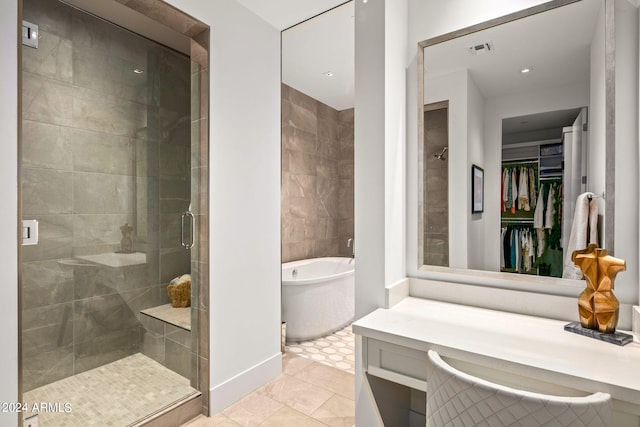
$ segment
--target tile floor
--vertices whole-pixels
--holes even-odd
[[[314,340],[297,343],[291,343],[286,346],[286,352],[292,354],[296,355],[330,366],[343,370],[352,374],[354,373],[355,360],[354,347],[354,338],[350,324],[347,327],[331,335]]]
[[[144,355],[137,353],[106,365],[78,374],[24,393],[24,400],[31,409],[36,402],[59,403],[62,409],[67,402],[71,410],[67,413],[63,412],[39,412],[38,425],[47,427],[86,426],[125,426],[131,424],[144,417],[198,392],[190,386],[189,380],[170,370]],[[26,418],[33,414],[24,414]]]
[[[354,423],[354,376],[350,373],[292,353],[286,353],[283,357],[283,371],[281,375],[239,401],[222,412],[210,418],[200,416],[185,424],[184,427],[235,427],[239,426],[284,427],[319,426],[353,427]]]
[[[349,326],[331,335],[316,340],[287,345],[283,361],[283,374],[214,417],[208,418],[201,416],[185,425],[190,427],[227,426],[350,426],[354,425],[354,352],[353,335]],[[70,403],[72,411],[68,413],[44,412],[39,414],[39,424],[45,426],[125,426],[196,392],[188,385],[190,381],[139,353],[109,364],[56,382],[25,393],[25,402],[51,402]],[[64,396],[64,402],[60,402],[59,396]]]

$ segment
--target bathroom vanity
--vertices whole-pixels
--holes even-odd
[[[613,425],[617,427],[640,426],[640,342],[636,339],[625,346],[618,346],[562,330],[567,321],[511,313],[408,296],[391,308],[376,310],[353,324],[353,331],[356,336],[356,425],[410,425],[425,425],[427,362],[427,351],[432,348],[451,364],[468,373],[515,388],[551,394],[579,396],[599,391],[611,394],[613,401]]]

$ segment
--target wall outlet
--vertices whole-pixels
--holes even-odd
[[[38,419],[38,415],[37,414],[28,417],[23,420],[23,427],[39,427]]]
[[[23,239],[22,244],[25,245],[37,245],[38,243],[39,225],[37,220],[34,219],[30,220],[22,220],[22,226],[23,230],[22,235]]]
[[[38,26],[34,24],[27,21],[23,21],[22,26],[22,43],[27,46],[37,49],[38,47],[38,43],[39,35]]]

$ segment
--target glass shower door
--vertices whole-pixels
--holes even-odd
[[[22,47],[22,143],[21,162],[22,218],[39,221],[39,243],[21,248],[22,330],[22,388],[24,402],[60,403],[62,411],[35,410],[42,425],[128,425],[186,397],[197,394],[197,365],[194,360],[190,307],[172,307],[166,287],[175,278],[188,279],[191,272],[191,250],[182,246],[181,214],[189,210],[191,199],[191,63],[188,57],[59,1],[23,0],[23,18],[39,26],[39,47]],[[183,240],[194,237],[189,230]]]

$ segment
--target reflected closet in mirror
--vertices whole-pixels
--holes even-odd
[[[563,277],[563,264],[567,254],[575,244],[570,242],[576,200],[579,195],[586,192],[588,187],[587,165],[588,135],[587,108],[577,108],[502,119],[502,156],[500,190],[501,228],[500,271],[554,277]],[[597,200],[593,205],[595,223],[589,224],[593,232],[593,243],[599,244],[598,227]]]

